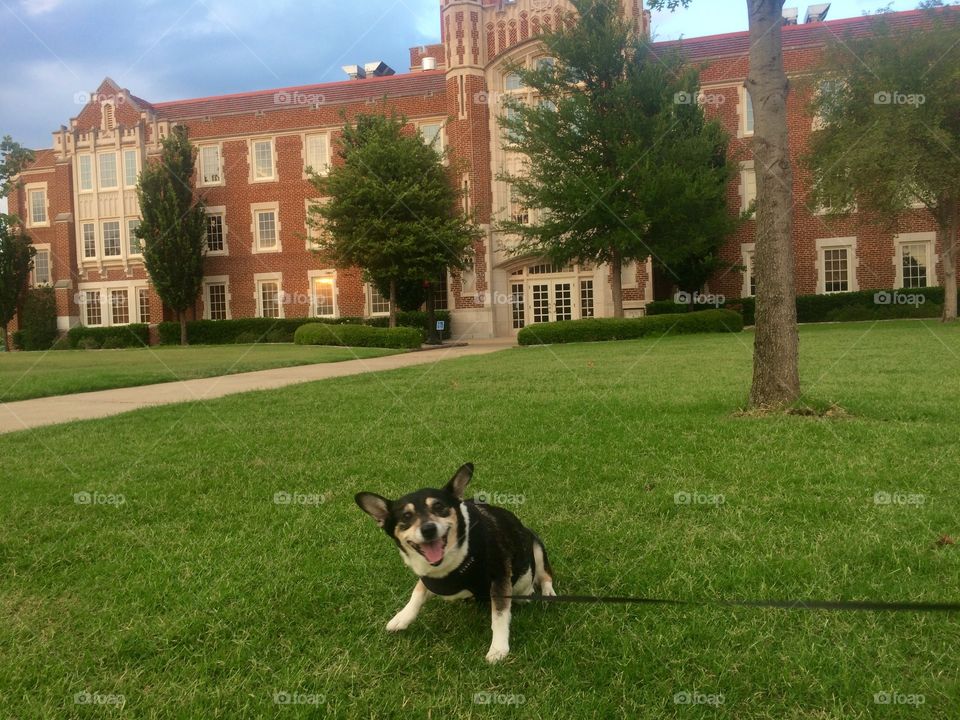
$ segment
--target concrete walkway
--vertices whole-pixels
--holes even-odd
[[[72,421],[110,416],[146,407],[217,398],[236,393],[273,389],[295,384],[365,373],[389,370],[439,362],[444,360],[492,353],[515,345],[514,339],[474,340],[468,345],[446,347],[374,358],[281,368],[199,379],[42,398],[0,404],[0,434]]]

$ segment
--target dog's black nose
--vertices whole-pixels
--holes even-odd
[[[437,535],[437,525],[432,522],[426,522],[421,527],[421,533],[424,539],[429,541],[435,539]]]

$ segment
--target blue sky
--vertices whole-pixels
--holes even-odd
[[[154,102],[343,79],[341,65],[382,59],[400,72],[408,70],[408,47],[439,41],[439,0],[67,0],[0,0],[0,135],[7,134],[31,147],[50,147],[52,131],[79,111],[75,96],[95,89],[105,75],[135,94]],[[693,9],[654,15],[654,34],[659,40],[745,30],[747,25],[744,0],[693,0]],[[829,18],[857,16],[885,5],[885,0],[839,0],[833,3]],[[893,9],[912,9],[918,0],[894,0]],[[808,3],[799,3],[801,18]]]

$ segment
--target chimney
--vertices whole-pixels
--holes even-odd
[[[798,8],[784,8],[782,12],[783,19],[784,25],[798,25]]]
[[[422,57],[422,69],[425,71],[435,70],[437,66],[436,58],[432,57]]]
[[[366,75],[364,67],[356,65],[346,65],[341,68],[352,80],[361,79],[365,78]]]
[[[364,65],[365,74],[368,76],[379,77],[391,76],[395,74],[394,70],[383,62],[378,60],[377,61],[369,62]]]
[[[805,20],[805,24],[817,23],[825,20],[831,5],[831,3],[821,3],[808,6],[807,12]]]

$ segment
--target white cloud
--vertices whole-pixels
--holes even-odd
[[[20,5],[23,11],[28,15],[34,17],[46,14],[54,10],[61,5],[62,0],[21,0]]]

